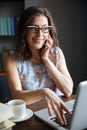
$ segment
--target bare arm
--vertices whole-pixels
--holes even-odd
[[[51,60],[50,61],[49,54],[50,50],[53,43],[53,41],[51,37],[49,35],[48,38],[46,36],[47,41],[45,45],[45,47],[42,51],[41,55],[42,59],[46,66],[50,74],[52,79],[54,80],[55,84],[62,93],[67,97],[68,97],[72,94],[73,88],[73,82],[68,70],[67,67],[64,55],[61,49],[59,47],[59,54],[58,63],[58,67],[55,66]]]
[[[44,58],[43,60],[46,66],[49,71],[51,76],[59,90],[63,93],[64,93],[65,96],[68,97],[72,94],[73,84],[73,82],[70,75],[66,65],[65,59],[63,53],[61,49],[59,49],[59,57],[58,64],[58,68],[56,68],[56,67],[49,58],[49,57]]]
[[[22,88],[18,72],[15,59],[13,56],[10,56],[6,58],[5,63],[5,68],[7,76],[10,89],[12,97],[13,98],[20,98],[25,100],[27,104],[30,104],[35,102],[41,99],[42,99],[42,93],[41,95],[42,91],[40,90],[32,91],[26,90],[22,90]]]

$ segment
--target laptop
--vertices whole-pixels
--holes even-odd
[[[46,123],[50,126],[54,128],[56,130],[87,130],[87,100],[86,102],[87,98],[87,81],[81,81],[77,87],[76,95],[76,99],[71,99],[73,100],[68,101],[65,103],[72,112],[72,116],[67,118],[70,119],[70,123],[69,124],[65,126],[61,126],[58,122],[54,113],[52,114],[54,115],[50,116],[49,117],[48,110],[47,108],[39,110],[39,111],[34,112],[35,116],[39,118],[41,120]],[[64,114],[67,115],[67,113]]]

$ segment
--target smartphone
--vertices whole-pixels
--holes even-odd
[[[41,49],[41,50],[45,49],[47,40],[45,40],[45,41]]]

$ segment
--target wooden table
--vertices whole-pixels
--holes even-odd
[[[16,123],[16,124],[13,128],[12,130],[55,130],[53,129],[49,126],[44,123],[40,120],[35,117],[35,116],[34,114],[31,118],[25,121]],[[46,108],[46,106],[44,102],[42,101],[37,102],[39,103],[35,103],[31,105],[27,106],[27,108],[32,109],[34,112],[43,108]],[[64,101],[67,101],[75,98],[75,95],[70,96],[72,97],[67,98],[63,98]]]

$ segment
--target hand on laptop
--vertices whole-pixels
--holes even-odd
[[[67,123],[64,115],[64,111],[68,113],[70,115],[72,115],[72,113],[67,107],[63,101],[54,93],[56,92],[54,92],[48,88],[44,88],[44,96],[43,94],[45,102],[48,108],[48,113],[49,111],[50,116],[52,116],[52,111],[54,111],[58,120],[61,125],[66,125]]]

